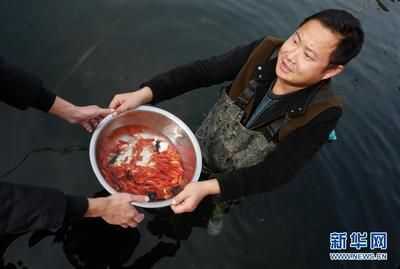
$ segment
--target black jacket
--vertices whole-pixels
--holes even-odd
[[[272,152],[261,162],[253,166],[215,175],[220,185],[222,199],[235,199],[245,195],[273,190],[287,182],[308,162],[327,140],[329,134],[342,114],[342,109],[336,107],[325,110],[303,127],[296,130],[287,136],[285,140],[277,146],[276,150]],[[233,80],[239,72],[252,52],[264,38],[264,37],[245,46],[238,47],[224,54],[207,59],[200,60],[178,67],[144,82],[141,86],[148,86],[152,88],[154,97],[153,102],[156,103],[176,96],[191,90]],[[256,98],[254,108],[262,98]],[[264,95],[256,93],[256,97]],[[290,96],[294,97],[295,93]]]
[[[54,228],[60,225],[66,217],[82,216],[86,212],[88,204],[87,199],[83,197],[70,196],[64,195],[60,190],[32,186],[0,182],[0,234],[9,233],[16,233],[42,229],[47,229]],[[0,100],[12,106],[22,110],[33,107],[47,113],[53,104],[56,97],[53,93],[44,88],[41,80],[5,61],[0,56]]]

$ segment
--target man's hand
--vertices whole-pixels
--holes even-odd
[[[105,108],[101,108],[96,105],[92,105],[88,106],[84,106],[82,107],[76,106],[75,108],[75,112],[73,116],[67,121],[73,124],[81,124],[88,132],[92,132],[103,119],[108,115],[114,112],[112,109]]]
[[[107,197],[92,198],[88,198],[89,204],[88,210],[85,214],[85,217],[100,217],[104,219],[107,223],[120,226],[126,228],[130,227],[135,228],[144,218],[144,214],[139,213],[130,203],[133,202],[146,202],[150,199],[146,196],[129,194],[127,193],[117,193]]]
[[[197,182],[193,182],[188,184],[172,201],[171,209],[177,214],[194,211],[203,198],[208,195],[215,194],[219,194],[220,190],[218,182],[215,178],[210,180],[208,180]]]
[[[65,120],[70,123],[75,124],[81,124],[88,132],[92,132],[105,116],[114,112],[112,109],[106,108],[101,108],[96,105],[84,106],[76,106],[61,98],[57,96],[52,106],[49,111],[50,113],[55,115]]]
[[[109,106],[110,109],[114,110],[113,115],[114,117],[122,113],[127,110],[136,108],[137,107],[145,103],[150,102],[153,98],[152,89],[148,87],[144,87],[139,90],[133,92],[118,94],[114,96]]]

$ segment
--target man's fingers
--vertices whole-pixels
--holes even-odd
[[[82,125],[87,131],[91,133],[93,129],[92,128],[90,124],[88,123],[90,122],[86,122],[82,123]]]
[[[82,123],[82,126],[90,133],[92,132],[103,119],[103,117],[102,116],[98,116],[94,118],[89,120]]]
[[[105,118],[102,116],[97,116],[96,119],[99,123]]]
[[[112,115],[115,117],[128,109],[128,105],[127,105],[125,100],[121,99],[117,98],[119,97],[114,97],[114,98],[111,102],[109,106],[110,109],[113,110]]]
[[[99,108],[97,115],[96,119],[97,118],[100,117],[98,116],[105,117],[110,114],[114,112],[114,109],[108,108]]]
[[[142,222],[144,218],[144,214],[136,214],[134,218],[132,219],[137,223],[138,223]]]
[[[89,121],[91,125],[92,127],[93,125],[93,129],[97,127],[95,126],[97,126],[99,122],[98,123],[97,119],[93,118],[94,119],[90,119]]]
[[[171,205],[171,208],[175,214],[180,214],[185,212],[189,212],[188,211],[186,208],[185,204],[181,204],[183,203],[176,205]]]
[[[176,196],[172,200],[172,202],[171,200],[172,205],[178,205],[182,203],[182,202],[189,197],[184,190],[182,191]]]
[[[172,204],[171,207],[172,211],[176,214],[181,213],[179,211],[179,207],[181,206]]]
[[[130,200],[130,202],[142,202],[140,203],[148,202],[150,200],[148,196],[144,195],[135,195],[131,194],[129,198]]]
[[[113,115],[114,117],[122,113],[127,110],[128,110],[128,105],[125,103],[122,104],[116,108],[114,112],[113,111]]]
[[[115,96],[110,103],[109,106],[110,109],[115,109],[122,104],[121,103],[121,102],[117,96]]]
[[[127,223],[129,227],[130,227],[134,228],[138,226],[139,222],[134,221],[133,219],[132,221],[130,221]]]

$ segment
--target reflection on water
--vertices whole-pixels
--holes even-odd
[[[396,0],[367,0],[363,1],[351,0],[346,0],[350,3],[353,4],[355,8],[359,11],[363,11],[368,8],[372,8],[376,7],[380,10],[384,11],[385,12],[389,12],[390,10],[389,11],[390,4],[393,3],[400,2],[400,1]],[[385,2],[390,1],[391,3],[387,3]]]
[[[26,154],[15,166],[4,172],[0,174],[0,178],[6,177],[12,173],[16,170],[20,168],[23,164],[30,156],[34,156],[34,154],[45,152],[51,152],[63,154],[66,154],[77,151],[87,151],[88,147],[87,146],[79,145],[72,145],[62,149],[57,149],[49,147],[37,149],[31,151]]]
[[[128,229],[118,228],[108,225],[100,219],[85,219],[66,224],[56,231],[38,231],[33,233],[29,238],[29,247],[34,247],[43,239],[50,237],[53,244],[62,244],[65,255],[70,263],[76,268],[117,268],[128,261],[140,240],[140,235],[137,229]],[[2,248],[5,248],[19,237],[17,235],[13,237],[9,236],[2,238],[3,245]],[[16,268],[19,264],[7,263],[1,265],[5,268]]]
[[[46,238],[51,238],[52,244],[62,244],[62,248],[70,264],[76,268],[84,269],[101,268],[150,268],[160,260],[165,257],[173,257],[178,249],[181,247],[181,241],[188,239],[194,227],[199,227],[206,228],[211,212],[214,207],[214,203],[209,199],[205,199],[194,213],[181,215],[174,215],[170,208],[154,209],[146,209],[146,214],[150,220],[145,223],[147,229],[154,237],[158,238],[158,242],[146,253],[139,257],[131,264],[128,262],[140,242],[141,237],[138,229],[129,228],[127,229],[116,226],[109,225],[101,219],[97,218],[89,218],[67,221],[58,229],[54,231],[46,230],[33,232],[28,239],[29,247],[34,247],[41,241]],[[18,235],[5,235],[0,237],[0,255],[2,256],[10,244],[24,234]],[[6,264],[3,258],[0,264],[0,268],[15,268],[22,265],[20,261],[16,264],[10,263]],[[105,190],[94,195],[96,197],[108,195]]]

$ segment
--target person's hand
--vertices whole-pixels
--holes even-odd
[[[144,87],[139,90],[133,92],[118,94],[114,96],[110,104],[109,103],[109,108],[114,110],[113,115],[114,117],[117,116],[127,110],[136,108],[137,107],[152,100],[153,96],[151,88],[147,87]]]
[[[189,183],[172,201],[171,209],[177,214],[194,211],[203,198],[208,195],[215,194],[219,194],[220,190],[218,182],[215,178],[210,180]]]
[[[88,132],[92,132],[95,127],[100,123],[103,118],[114,111],[108,108],[101,108],[97,105],[81,106],[77,106],[65,100],[60,97],[56,96],[56,98],[51,108],[50,107],[49,113],[53,114],[65,120],[70,123],[75,124],[81,124]]]
[[[104,219],[107,223],[115,225],[119,225],[125,228],[132,227],[136,227],[144,218],[144,214],[139,213],[134,206],[129,203],[134,202],[149,202],[149,197],[142,195],[136,195],[125,193],[117,193],[107,197],[92,198],[88,198],[89,204],[85,217],[100,217]]]
[[[96,105],[89,105],[91,106],[86,106],[78,107],[80,106],[75,106],[75,112],[71,114],[70,118],[66,120],[73,124],[81,124],[88,132],[92,132],[103,119],[108,115],[114,112],[114,110],[107,108],[102,108]]]

